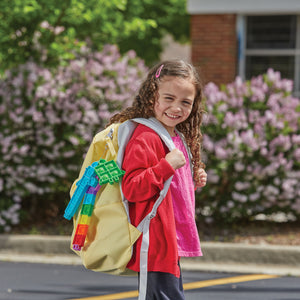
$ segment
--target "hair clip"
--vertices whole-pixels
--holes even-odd
[[[160,74],[162,69],[164,65],[162,64],[158,69],[156,72],[155,77],[158,78],[160,77]]]

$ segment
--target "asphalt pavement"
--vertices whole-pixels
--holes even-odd
[[[234,243],[212,242],[202,242],[202,246],[203,256],[195,258],[181,258],[181,266],[183,270],[190,271],[194,270],[201,271],[224,272],[244,273],[247,274],[253,273],[272,274],[286,276],[300,276],[300,246],[265,245],[267,244],[255,245]],[[26,235],[16,235],[2,234],[0,237],[0,261],[28,262],[37,263],[48,263],[74,265],[82,264],[80,258],[70,250],[70,236],[64,236]]]

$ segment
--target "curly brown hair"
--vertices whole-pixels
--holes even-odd
[[[113,123],[122,122],[134,118],[146,118],[155,117],[154,109],[154,105],[159,96],[158,94],[159,86],[165,76],[170,76],[179,77],[190,81],[195,86],[196,94],[193,104],[192,110],[188,118],[183,122],[177,125],[176,128],[185,136],[186,142],[190,149],[192,154],[192,160],[194,175],[194,181],[199,182],[198,173],[199,168],[204,168],[205,166],[201,161],[201,149],[202,135],[201,130],[202,116],[204,112],[203,105],[203,86],[198,73],[192,65],[180,60],[168,60],[160,63],[153,67],[149,72],[147,77],[140,87],[140,89],[131,106],[118,113],[111,118],[108,126]],[[161,68],[159,76],[156,75],[160,68]]]

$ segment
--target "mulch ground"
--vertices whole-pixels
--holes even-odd
[[[227,242],[253,244],[293,245],[300,245],[300,221],[294,222],[282,222],[282,223],[267,221],[250,221],[252,222],[240,223],[236,223],[229,225],[224,225],[220,226],[209,224],[205,224],[199,225],[199,233],[201,241],[206,242],[210,241],[221,242]],[[38,221],[20,225],[13,228],[10,234],[31,234],[54,235],[70,235],[73,227],[72,221],[68,221],[62,218],[47,219],[49,220],[46,222]]]
[[[204,241],[213,241],[228,242],[252,244],[262,244],[285,245],[300,245],[300,222],[282,222],[282,223],[267,221],[250,221],[252,222],[232,224],[231,226],[218,227],[216,226],[204,225],[205,227],[199,229],[200,237]]]

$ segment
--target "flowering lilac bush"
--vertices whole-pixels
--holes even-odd
[[[51,210],[51,203],[46,203],[49,199],[53,201],[58,197],[63,207],[68,199],[68,192],[71,183],[77,175],[85,152],[95,133],[101,130],[112,114],[131,103],[132,98],[139,86],[139,82],[147,70],[142,60],[138,59],[132,50],[121,57],[116,46],[106,45],[101,53],[91,53],[86,50],[68,65],[54,70],[49,70],[30,62],[20,66],[16,69],[7,71],[5,75],[0,81],[0,216],[0,230],[9,231],[10,225],[19,223],[21,204],[25,200],[29,201],[30,211],[36,213],[38,208],[46,208]]]
[[[220,88],[210,82],[205,88],[207,111],[203,127],[204,135],[203,145],[207,163],[208,177],[208,183],[198,196],[198,207],[206,217],[208,221],[216,220],[231,221],[242,218],[250,219],[259,213],[270,214],[278,212],[290,213],[299,218],[300,212],[300,100],[291,95],[292,87],[292,82],[281,78],[280,74],[270,69],[267,73],[244,83],[239,77],[232,83]]]

